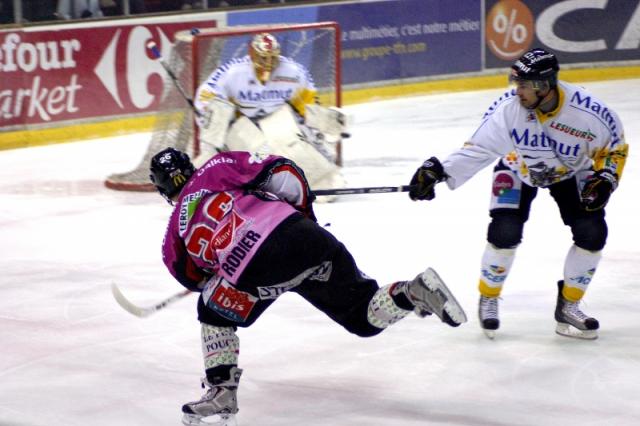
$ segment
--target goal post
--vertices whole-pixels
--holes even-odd
[[[161,150],[170,146],[186,152],[193,158],[200,152],[198,131],[193,111],[177,87],[177,83],[192,100],[199,86],[216,68],[235,58],[247,55],[249,42],[255,34],[268,31],[278,38],[281,48],[281,55],[292,58],[307,67],[315,83],[320,102],[324,107],[341,106],[340,29],[338,22],[320,22],[305,24],[283,24],[240,26],[176,32],[172,49],[166,64],[176,76],[176,83],[167,75],[164,81],[163,91],[149,145],[138,166],[129,172],[112,174],[104,181],[107,187],[118,190],[143,191],[155,189],[149,180],[148,168],[151,157]],[[338,141],[336,145],[336,163],[341,164],[341,145]]]

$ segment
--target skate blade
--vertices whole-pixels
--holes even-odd
[[[422,274],[421,279],[428,289],[433,292],[439,291],[445,295],[446,301],[443,307],[443,309],[455,323],[460,324],[467,322],[467,316],[462,307],[453,295],[442,279],[440,277],[432,268],[427,268]]]
[[[231,414],[217,415],[205,417],[198,415],[184,413],[182,420],[183,425],[190,426],[237,426],[235,415]]]
[[[483,334],[484,332],[485,336],[491,340],[492,340],[495,338],[496,332],[495,330],[483,329]]]
[[[556,330],[555,330],[557,334],[562,336],[587,340],[594,340],[598,338],[597,330],[580,330],[574,327],[569,324],[563,323],[557,323]]]

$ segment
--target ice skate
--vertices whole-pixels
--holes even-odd
[[[200,400],[184,404],[182,408],[183,415],[182,424],[189,426],[198,426],[202,425],[215,426],[237,426],[235,415],[238,411],[237,396],[237,391],[239,380],[242,370],[235,367],[230,370],[231,379],[214,385],[203,379],[203,387],[208,387],[207,391]]]
[[[468,320],[463,309],[446,285],[433,269],[429,268],[406,285],[406,294],[409,299],[415,306],[415,312],[418,316],[423,317],[434,313],[444,322],[451,326],[456,327]]]
[[[588,316],[579,309],[579,302],[571,302],[565,299],[562,295],[562,291],[564,284],[562,280],[558,282],[558,290],[557,303],[555,311],[555,318],[557,322],[556,333],[563,336],[592,340],[598,337],[597,331],[599,327],[599,322],[594,318]]]
[[[498,313],[498,297],[487,297],[480,295],[478,312],[480,325],[485,335],[490,339],[494,339],[495,335],[500,323]]]

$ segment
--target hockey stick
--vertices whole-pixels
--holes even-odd
[[[400,186],[369,187],[351,188],[322,189],[316,190],[312,190],[313,194],[317,196],[330,195],[339,195],[362,194],[388,193],[397,192],[406,192],[410,191],[415,188],[415,186],[409,185],[404,185]]]
[[[192,293],[190,290],[184,290],[169,297],[149,307],[141,307],[134,304],[127,299],[122,293],[116,284],[112,283],[111,289],[114,297],[118,304],[125,310],[135,316],[142,318],[146,317],[154,313],[179,300]]]
[[[148,307],[141,307],[134,304],[126,298],[116,284],[112,283],[111,288],[113,296],[119,305],[125,310],[135,316],[142,318],[146,317],[160,310],[192,293],[190,290],[184,290],[175,294]],[[314,195],[338,195],[361,194],[404,192],[409,191],[415,187],[411,185],[405,185],[401,186],[369,187],[351,188],[323,189],[312,191]]]
[[[158,60],[169,76],[177,89],[182,96],[189,105],[196,116],[200,117],[201,115],[200,111],[197,110],[192,99],[188,96],[178,80],[176,76],[167,63],[163,59],[162,55],[159,49],[154,41],[149,41],[147,44],[147,48],[150,50],[154,57]]]

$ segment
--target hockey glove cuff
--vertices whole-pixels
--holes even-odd
[[[604,208],[608,202],[611,194],[616,188],[618,183],[618,179],[616,174],[606,170],[601,170],[596,172],[586,180],[581,193],[581,197],[583,208],[587,211],[595,211]]]
[[[439,160],[435,157],[431,157],[422,164],[416,171],[411,180],[410,185],[415,187],[409,191],[409,197],[413,200],[432,200],[435,196],[434,185],[447,179],[447,176]]]

